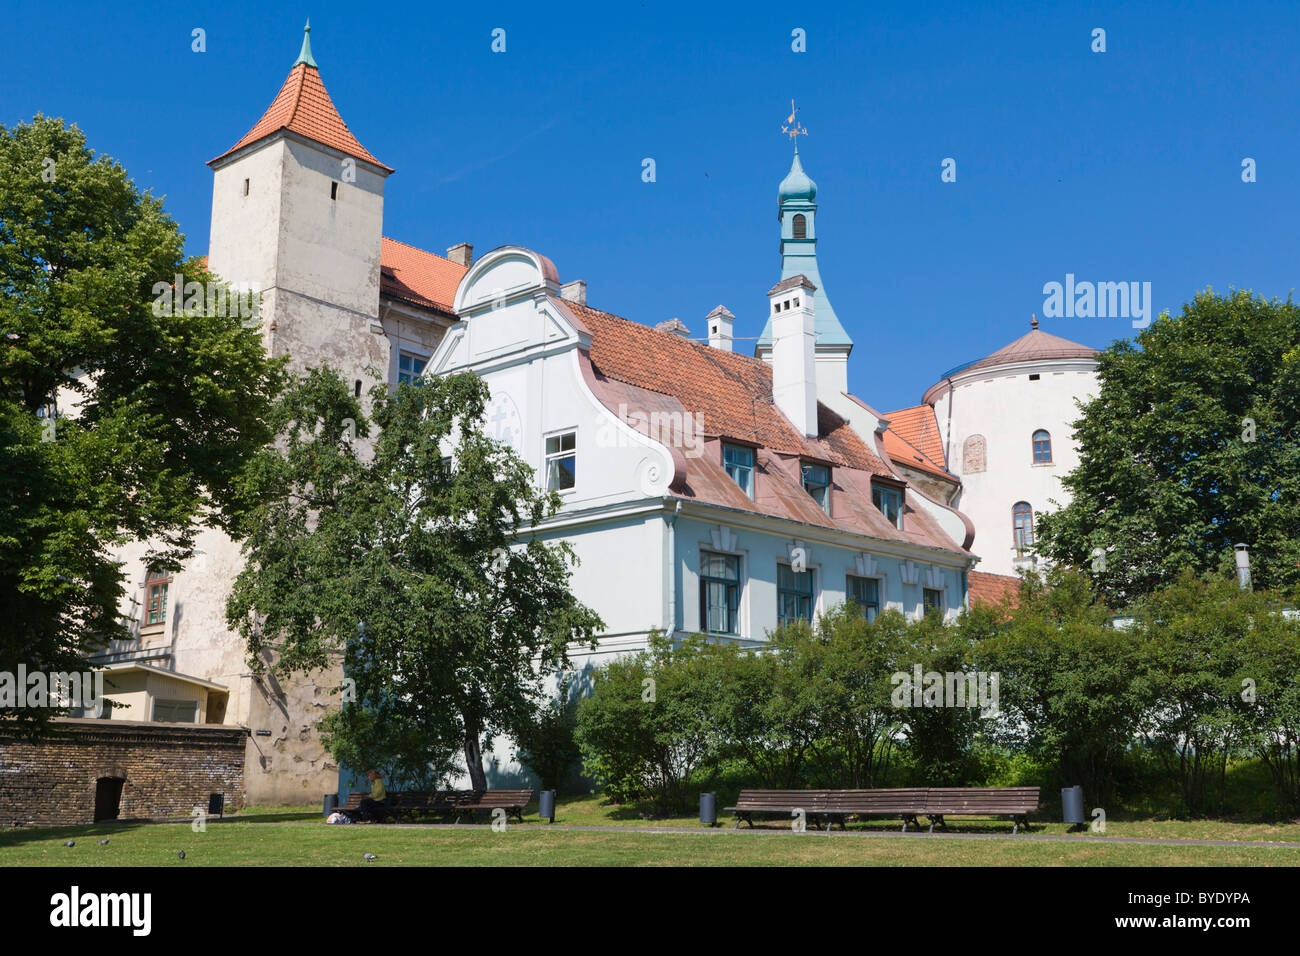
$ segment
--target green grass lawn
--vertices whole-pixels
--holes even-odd
[[[729,818],[720,829],[705,833],[693,816],[646,820],[636,809],[606,805],[597,796],[561,799],[557,812],[557,824],[621,827],[613,833],[553,829],[538,821],[533,807],[524,823],[496,832],[485,826],[452,829],[370,825],[326,826],[317,808],[261,808],[232,822],[210,823],[205,833],[193,833],[189,824],[107,824],[39,830],[17,830],[0,834],[0,866],[95,865],[247,866],[364,865],[363,853],[376,854],[375,866],[462,865],[767,865],[1106,866],[1300,865],[1300,849],[1240,846],[1143,845],[1096,842],[1086,833],[1069,841],[936,839],[893,835],[897,822],[881,821],[850,825],[849,834],[792,833],[784,822],[774,820],[757,832],[732,832]],[[1186,838],[1300,842],[1300,824],[1251,824],[1192,821],[1110,821],[1107,836]],[[1010,833],[1005,821],[954,821],[953,832]],[[700,833],[651,833],[647,827],[690,827]],[[1064,834],[1064,824],[1039,824],[1033,833]]]
[[[1145,819],[1107,820],[1106,836],[1155,838],[1203,839],[1300,843],[1300,821],[1269,823],[1252,823],[1209,820]],[[632,828],[661,827],[700,827],[697,812],[657,817],[636,806],[610,804],[600,795],[560,796],[557,802],[556,824],[583,826],[612,826]],[[1012,827],[1008,819],[956,818],[949,820],[949,832],[1009,834]],[[302,819],[321,819],[320,808],[316,806],[252,807],[243,812],[260,815],[295,813]],[[895,819],[877,819],[850,823],[848,830],[898,831],[901,822]],[[1037,818],[1031,818],[1032,832],[1074,836],[1066,824],[1051,822],[1042,814]],[[537,803],[532,803],[525,815],[525,826],[547,826],[536,817]],[[759,823],[762,829],[788,830],[787,821],[771,818]],[[733,815],[724,811],[720,800],[718,814],[721,827],[730,828],[734,821]],[[1098,835],[1088,831],[1076,836],[1087,837]]]

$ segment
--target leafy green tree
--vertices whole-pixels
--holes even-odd
[[[243,525],[247,563],[228,599],[227,620],[245,636],[251,667],[260,673],[273,649],[277,667],[310,673],[341,658],[356,705],[376,715],[374,720],[334,719],[325,742],[337,755],[357,745],[374,752],[386,733],[410,743],[400,760],[440,767],[450,749],[461,749],[473,787],[487,787],[481,754],[499,734],[516,733],[534,720],[548,676],[567,667],[570,642],[593,643],[601,620],[568,591],[572,547],[545,541],[532,530],[560,507],[557,494],[539,491],[533,470],[512,451],[482,433],[488,385],[472,374],[425,379],[420,385],[373,389],[373,455],[360,455],[357,440],[370,438],[370,424],[344,382],[329,368],[311,372],[280,401],[275,420],[281,440],[261,453],[241,489],[255,505]]]
[[[894,737],[902,724],[902,714],[893,705],[891,676],[901,668],[905,642],[900,634],[901,615],[887,615],[868,623],[858,606],[850,603],[831,610],[818,620],[815,634],[796,642],[790,650],[808,663],[804,667],[818,727],[811,744],[813,762],[827,777],[826,785],[855,788],[879,786],[891,753]]]
[[[1280,816],[1293,817],[1300,812],[1300,679],[1300,619],[1284,614],[1281,606],[1284,602],[1273,592],[1254,596],[1256,604],[1240,649],[1242,660],[1240,672],[1243,683],[1239,691],[1245,728],[1242,739],[1264,762],[1272,777]],[[1293,597],[1287,604],[1292,610],[1298,606]]]
[[[912,763],[913,783],[920,786],[959,786],[968,782],[969,755],[982,720],[978,699],[957,707],[955,701],[945,700],[946,706],[917,706],[910,704],[899,710]],[[976,670],[971,654],[971,643],[961,628],[944,622],[936,615],[930,614],[917,621],[906,622],[896,613],[881,616],[880,627],[897,630],[901,645],[899,671],[914,675],[917,665],[922,673],[963,674]]]
[[[712,716],[737,658],[735,647],[712,644],[696,637],[674,646],[665,635],[651,634],[649,650],[612,660],[596,672],[591,695],[579,704],[577,736],[586,758],[585,767],[613,799],[626,803],[647,795],[653,798],[661,812],[685,808],[693,773],[719,753],[720,738]]]
[[[1050,559],[1086,569],[1113,607],[1121,607],[1171,582],[1183,568],[1202,573],[1223,567],[1237,542],[1250,544],[1256,585],[1266,588],[1288,588],[1300,582],[1300,309],[1291,302],[1266,301],[1242,290],[1223,297],[1208,291],[1197,295],[1177,318],[1162,316],[1132,341],[1117,342],[1098,359],[1099,392],[1076,423],[1081,463],[1062,481],[1073,497],[1065,508],[1039,517],[1037,548]]]
[[[820,734],[817,690],[810,679],[812,661],[797,650],[813,636],[808,625],[802,622],[781,627],[768,635],[768,647],[753,651],[735,651],[727,660],[728,672],[724,693],[718,697],[714,711],[716,725],[727,743],[728,750],[740,758],[763,786],[790,790],[798,786],[807,761]]]
[[[572,771],[581,761],[581,750],[576,739],[578,705],[581,698],[576,691],[576,684],[567,677],[561,677],[555,696],[540,709],[535,718],[519,728],[516,738],[518,761],[536,774],[543,788],[561,790],[569,780]]]
[[[974,659],[979,669],[998,673],[1001,720],[992,735],[1009,747],[1026,750],[1033,758],[1056,768],[1062,783],[1083,785],[1086,798],[1108,805],[1125,753],[1138,735],[1151,693],[1144,677],[1143,659],[1133,635],[1110,626],[1111,614],[1082,573],[1066,568],[1055,568],[1044,578],[1032,573],[1021,583],[1021,603],[1003,629],[984,638],[974,649]]]
[[[1240,697],[1247,674],[1243,654],[1257,618],[1266,611],[1258,595],[1240,589],[1230,577],[1201,578],[1185,571],[1173,584],[1149,596],[1135,612],[1136,624],[1129,632],[1141,647],[1146,684],[1151,693],[1142,730],[1172,782],[1178,787],[1186,813],[1198,817],[1206,811],[1209,785],[1217,782],[1218,809],[1222,811],[1228,757],[1241,738],[1247,706]]]
[[[112,551],[130,540],[149,540],[158,566],[174,570],[190,555],[200,526],[232,529],[241,510],[234,478],[271,435],[265,417],[282,383],[281,364],[267,359],[258,331],[233,309],[175,309],[154,309],[158,283],[216,283],[196,259],[183,259],[183,238],[158,199],[139,191],[119,164],[90,150],[80,129],[39,115],[31,123],[0,129],[0,620],[0,669],[79,670],[86,654],[127,633],[117,614],[124,578]],[[0,718],[36,733],[50,714],[46,710],[7,710]]]

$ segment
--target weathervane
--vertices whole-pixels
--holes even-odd
[[[807,135],[807,131],[797,120],[797,114],[800,109],[795,106],[793,98],[791,102],[792,111],[782,127],[782,131],[789,136],[793,142],[798,135]]]

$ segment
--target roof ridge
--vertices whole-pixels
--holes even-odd
[[[306,81],[305,75],[308,67],[305,62],[296,63],[293,69],[295,72],[301,66],[302,72],[299,76],[296,88],[293,94],[293,102],[287,119],[284,125],[286,128],[292,125],[295,119],[302,100],[302,96]]]
[[[394,243],[424,254],[431,256],[456,265],[463,265],[447,257],[404,241],[395,239],[389,236],[380,235],[382,240]]]
[[[738,352],[713,347],[704,340],[685,338],[677,334],[656,328],[626,317],[584,304],[581,308],[616,320],[628,323],[658,336],[669,336],[673,341],[690,345],[701,349],[704,354],[722,361],[731,361],[769,370],[771,366],[761,359]],[[565,300],[569,305],[579,305],[569,300]]]

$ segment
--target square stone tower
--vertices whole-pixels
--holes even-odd
[[[260,294],[260,330],[269,353],[289,356],[293,372],[329,363],[363,399],[373,384],[390,380],[391,341],[380,318],[382,225],[385,180],[393,172],[358,143],[334,107],[312,56],[308,32],[297,60],[267,112],[234,146],[210,162],[214,175],[208,269],[227,283]],[[315,803],[338,787],[338,768],[321,744],[315,723],[340,703],[341,664],[305,677],[272,671],[257,678],[249,668],[245,643],[225,622],[225,602],[244,563],[239,544],[214,528],[200,533],[195,558],[174,575],[155,578],[147,568],[148,542],[135,542],[119,551],[136,605],[144,594],[151,610],[123,606],[124,617],[133,621],[133,639],[114,643],[101,662],[152,666],[173,685],[200,688],[204,698],[194,718],[199,721],[248,727],[243,786],[249,802],[264,805]],[[138,701],[113,718],[150,721],[162,720],[176,702],[152,698],[183,696],[169,691]]]
[[[301,52],[277,96],[260,120],[233,147],[208,163],[215,171],[208,267],[226,282],[261,293],[262,331],[271,354],[289,355],[294,371],[328,363],[342,372],[363,397],[373,383],[388,380],[389,357],[379,318],[381,238],[385,179],[394,171],[379,161],[353,136],[330,100],[311,52],[308,26]]]

